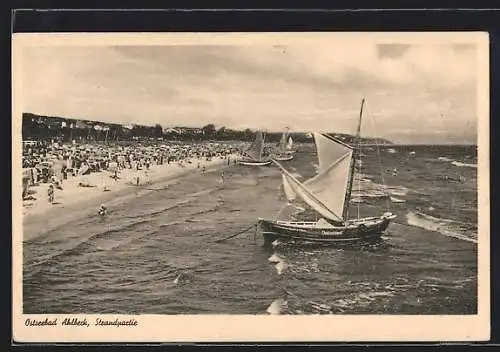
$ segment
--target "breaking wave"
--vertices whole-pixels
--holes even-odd
[[[477,243],[477,234],[470,231],[465,224],[454,220],[437,218],[427,214],[421,213],[416,213],[409,211],[406,216],[409,225],[418,227],[441,234],[445,236],[450,237],[478,244]]]
[[[452,164],[458,167],[466,167],[477,168],[477,164],[463,163],[464,162],[453,161]]]
[[[453,165],[459,167],[464,167],[477,168],[477,164],[471,163],[466,163],[458,161],[455,160],[447,157],[438,157],[437,160],[445,162],[449,162]]]

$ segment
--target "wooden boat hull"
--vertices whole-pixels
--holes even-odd
[[[269,244],[276,240],[287,242],[292,241],[296,243],[310,243],[327,245],[346,244],[371,241],[379,239],[388,226],[395,215],[390,214],[377,218],[371,218],[361,219],[348,226],[334,226],[330,225],[324,226],[318,225],[314,222],[271,221],[271,220],[259,219],[259,225],[266,244]]]
[[[273,158],[277,161],[288,161],[293,159],[294,157],[293,153],[292,155],[281,156],[277,156]]]
[[[241,165],[250,166],[265,166],[270,165],[272,161],[271,160],[263,161],[247,161],[241,160],[237,162]]]

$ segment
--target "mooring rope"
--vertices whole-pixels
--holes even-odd
[[[222,242],[229,239],[233,238],[248,231],[254,227],[256,227],[258,223],[254,223],[252,224],[243,230],[237,233],[227,237],[214,241],[216,243]]]

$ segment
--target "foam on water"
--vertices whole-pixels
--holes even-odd
[[[431,231],[450,237],[478,244],[477,239],[458,232],[459,227],[457,222],[452,220],[446,219],[442,219],[436,218],[426,214],[417,214],[413,212],[409,211],[406,216],[408,225],[417,226],[425,229]]]
[[[280,315],[287,305],[287,301],[283,299],[277,299],[273,301],[267,309],[266,312],[271,315]]]
[[[288,264],[283,261],[279,261],[275,266],[275,267],[277,271],[278,275],[280,275],[288,268]]]
[[[464,162],[453,161],[452,164],[458,167],[464,167],[477,168],[477,164],[463,163]]]
[[[277,263],[283,260],[278,254],[274,253],[273,254],[272,256],[268,258],[268,261],[271,263]]]

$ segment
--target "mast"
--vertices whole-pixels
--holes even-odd
[[[352,156],[350,166],[350,172],[347,190],[345,197],[344,207],[342,217],[344,221],[347,221],[349,204],[353,184],[355,167],[356,157],[356,153],[359,153],[359,145],[357,149],[355,149]],[[361,124],[364,104],[365,102],[365,98],[363,98],[361,104],[358,125],[356,131],[355,139],[354,144],[357,145],[360,135]]]
[[[262,139],[262,143],[260,148],[259,161],[262,161],[263,151],[264,153],[265,141],[265,133],[262,133],[261,131]]]
[[[280,153],[284,153],[286,149],[286,146],[288,134],[288,127],[286,127],[284,133],[283,131],[282,137],[280,141],[280,147],[279,145]]]

